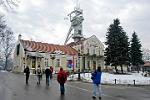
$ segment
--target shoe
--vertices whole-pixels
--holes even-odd
[[[96,99],[96,97],[94,96],[91,97],[94,99]]]
[[[99,97],[100,100],[103,98]]]

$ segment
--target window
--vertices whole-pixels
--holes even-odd
[[[56,59],[56,67],[60,67],[60,59]]]
[[[87,61],[87,67],[90,71],[90,61]]]
[[[49,59],[45,58],[45,66],[48,67],[48,60]]]
[[[18,44],[17,47],[17,55],[19,55],[20,48],[20,44]]]
[[[32,59],[32,68],[35,68],[36,64],[36,58],[34,56]]]
[[[81,30],[78,30],[78,34],[82,35],[81,34]]]
[[[78,59],[76,59],[76,68],[78,68]]]
[[[95,54],[95,47],[93,45],[93,54]]]
[[[78,56],[78,58],[76,60],[76,68],[80,68],[80,56]]]

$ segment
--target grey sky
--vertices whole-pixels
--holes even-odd
[[[63,44],[65,40],[70,24],[69,20],[64,20],[65,17],[73,10],[76,3],[74,2],[77,0],[19,0],[21,1],[18,8],[14,9],[14,11],[8,12],[4,11],[1,6],[0,11],[0,13],[6,15],[6,19],[8,24],[12,29],[15,33],[16,39],[17,39],[18,34],[22,34],[22,39],[26,39],[51,43]],[[149,33],[150,25],[150,15],[149,11],[150,7],[150,0],[79,0],[80,4],[80,6],[83,10],[84,16],[83,29],[83,33],[85,37],[88,37],[94,34],[95,35],[102,41],[104,41],[108,26],[113,22],[113,19],[118,18],[120,19],[121,25],[127,33],[130,38],[133,31],[136,31],[142,44],[144,48],[149,48],[150,50],[150,37]]]

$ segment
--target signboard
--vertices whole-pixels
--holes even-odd
[[[68,68],[72,68],[73,66],[73,61],[71,60],[67,60],[67,66]]]

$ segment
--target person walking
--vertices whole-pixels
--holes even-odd
[[[36,72],[38,81],[37,79],[37,85],[40,85],[40,83],[42,76],[42,71],[40,66],[39,64]]]
[[[49,68],[46,68],[45,72],[46,78],[46,85],[49,86],[49,79],[51,72]]]
[[[52,81],[53,75],[53,68],[54,67],[50,66],[50,72],[51,70],[50,77],[50,81]]]
[[[61,66],[59,73],[58,71],[57,80],[60,85],[60,89],[61,95],[64,95],[65,91],[65,89],[64,85],[67,79],[67,75],[65,71],[64,71],[62,67]]]
[[[26,85],[28,85],[28,83],[30,71],[30,70],[28,66],[24,69],[24,73],[26,74]]]
[[[91,78],[93,82],[93,87],[92,98],[95,99],[96,97],[96,91],[98,91],[99,97],[100,100],[101,98],[101,84],[100,86],[101,82],[101,76],[102,72],[101,71],[101,67],[98,67],[97,70],[96,70],[92,73],[92,77]]]

